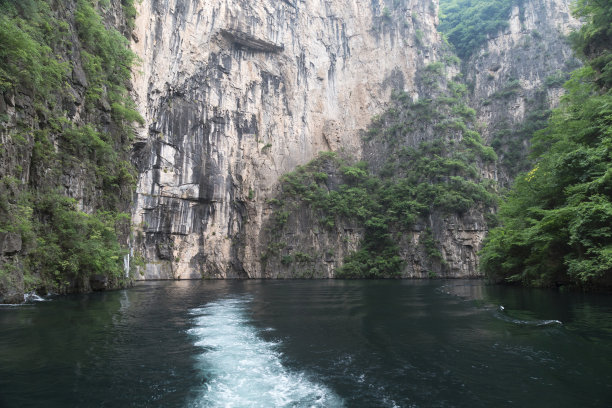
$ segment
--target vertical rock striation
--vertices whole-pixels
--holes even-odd
[[[359,130],[365,128],[373,115],[382,110],[393,89],[413,92],[416,68],[435,59],[440,42],[436,31],[437,3],[412,0],[387,5],[381,0],[366,2],[349,1],[231,1],[145,0],[140,4],[132,46],[143,61],[134,81],[134,94],[148,125],[135,144],[135,156],[140,172],[137,200],[133,212],[133,222],[137,229],[135,247],[147,260],[140,277],[147,279],[218,277],[261,277],[258,244],[262,224],[270,214],[265,200],[273,195],[280,175],[313,158],[320,151],[339,150],[358,158],[361,154]]]
[[[431,63],[440,60],[444,46],[437,31],[438,1],[401,0],[277,1],[144,0],[139,4],[132,45],[142,62],[134,80],[134,96],[146,123],[134,145],[134,158],[140,173],[133,213],[134,249],[145,261],[139,279],[297,277],[279,262],[262,265],[261,254],[272,239],[264,227],[273,225],[274,207],[269,201],[278,194],[280,176],[315,158],[321,151],[337,151],[344,157],[367,160],[373,167],[384,155],[372,144],[362,144],[360,136],[373,116],[385,111],[393,90],[406,92],[414,101],[431,97],[423,92],[417,73]],[[480,169],[482,178],[497,178],[505,185],[521,167],[511,165],[525,154],[528,127],[537,127],[549,108],[558,102],[565,73],[575,64],[569,46],[561,38],[578,23],[570,17],[568,0],[525,0],[510,16],[509,27],[491,38],[462,68],[485,139],[495,146],[503,161],[499,175],[490,163]],[[478,272],[477,252],[488,230],[482,209],[474,209],[463,215],[436,215],[400,240],[400,254],[407,264],[402,276],[425,277],[432,271],[450,277],[475,276]],[[340,225],[335,233],[319,233],[311,213],[302,213],[290,216],[293,237],[286,237],[288,248],[310,248],[323,254],[315,263],[321,268],[311,276],[330,277],[362,236],[362,225]],[[433,266],[421,242],[423,230],[432,231],[443,261]],[[433,137],[431,133],[413,134],[408,135],[415,140]],[[338,249],[333,257],[324,249],[332,246]],[[446,72],[449,78],[459,72]],[[338,175],[330,174],[331,183]]]
[[[581,65],[574,55],[566,36],[573,30],[579,27],[580,23],[570,13],[571,2],[566,0],[527,0],[513,7],[507,29],[491,37],[465,64],[466,81],[473,90],[471,103],[478,113],[478,119],[483,125],[483,136],[496,150],[500,157],[498,180],[502,186],[508,186],[517,172],[527,170],[525,158],[532,132],[543,126],[550,110],[558,105],[563,92],[562,85],[569,77],[569,72]]]

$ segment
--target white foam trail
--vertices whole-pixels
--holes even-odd
[[[563,325],[562,321],[556,320],[526,320],[516,319],[506,315],[504,306],[500,305],[498,308],[498,313],[495,314],[499,319],[519,325],[530,326],[540,326],[559,325]]]
[[[43,302],[48,300],[41,297],[34,292],[32,292],[24,294],[24,302],[26,303],[39,302]]]
[[[195,337],[195,344],[205,350],[199,357],[198,366],[205,384],[199,392],[197,399],[189,406],[196,407],[260,407],[264,408],[277,407],[344,407],[342,400],[326,387],[312,381],[303,373],[291,372],[282,365],[281,354],[276,350],[278,343],[267,342],[259,337],[256,329],[250,325],[244,311],[249,300],[239,299],[224,299],[193,310],[195,327],[188,332]]]

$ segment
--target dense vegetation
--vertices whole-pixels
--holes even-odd
[[[0,0],[0,98],[14,102],[14,111],[9,111],[4,104],[0,125],[7,138],[0,148],[2,163],[0,185],[0,232],[18,234],[24,244],[20,254],[0,261],[0,288],[16,284],[18,270],[24,270],[25,290],[40,288],[59,291],[86,287],[89,275],[98,274],[108,276],[116,283],[122,278],[122,258],[125,252],[119,245],[121,235],[125,236],[129,230],[129,217],[120,211],[127,209],[136,172],[129,161],[129,146],[132,135],[131,123],[143,121],[134,109],[126,88],[135,56],[128,48],[126,38],[117,31],[106,27],[97,7],[110,6],[108,1],[79,0],[69,5],[57,0]],[[76,180],[83,185],[78,201],[71,197],[70,180]],[[133,0],[123,0],[128,24],[134,18]]]
[[[606,3],[582,0],[577,3],[577,15],[587,18],[587,23],[573,37],[575,48],[584,59],[586,66],[574,72],[571,80],[565,85],[567,92],[560,107],[552,115],[547,127],[534,136],[533,159],[536,163],[532,170],[518,178],[500,212],[500,218],[503,226],[491,231],[482,253],[482,268],[492,279],[537,286],[570,285],[585,287],[612,285],[612,165],[612,93],[609,88],[612,83],[612,35],[610,31],[612,11]]]
[[[402,92],[393,94],[391,107],[373,121],[364,139],[365,149],[381,152],[383,157],[366,162],[349,163],[332,153],[323,154],[317,159],[282,178],[283,193],[276,202],[276,222],[273,229],[277,236],[264,257],[279,256],[283,247],[282,231],[290,216],[304,210],[311,211],[322,227],[331,230],[344,224],[364,226],[364,234],[358,250],[346,257],[341,268],[335,272],[337,277],[386,277],[401,276],[403,261],[398,252],[399,235],[412,231],[417,223],[425,225],[424,219],[429,215],[465,214],[476,208],[485,211],[495,206],[494,182],[482,177],[478,167],[496,161],[496,156],[492,149],[483,145],[479,134],[471,128],[476,112],[464,104],[465,86],[454,82],[446,82],[443,63],[435,63],[426,67],[420,75],[433,98],[413,102],[408,94]],[[430,260],[440,264],[444,262],[431,231],[427,230],[421,234],[420,243]],[[434,134],[423,141],[423,135],[429,131]],[[307,254],[312,261],[318,254]],[[288,254],[286,264],[292,259]]]
[[[457,53],[462,59],[468,57],[485,42],[488,36],[494,34],[508,26],[508,18],[513,7],[523,0],[440,0],[440,6],[441,12],[439,30],[445,34],[449,42],[454,45]]]

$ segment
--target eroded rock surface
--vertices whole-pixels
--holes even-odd
[[[465,63],[466,81],[473,90],[471,105],[478,111],[478,120],[483,124],[482,133],[486,141],[493,145],[500,156],[499,183],[507,187],[517,172],[526,170],[527,163],[524,159],[527,153],[529,140],[533,131],[543,126],[550,109],[557,106],[563,93],[562,85],[569,77],[569,72],[581,65],[574,56],[567,38],[570,32],[581,25],[571,14],[571,2],[564,0],[529,0],[513,8],[507,29],[493,36]]]
[[[371,117],[382,110],[394,88],[413,93],[416,68],[434,60],[440,40],[436,30],[437,4],[420,1],[402,1],[394,8],[381,1],[364,2],[344,1],[232,1],[228,2],[171,0],[166,2],[146,0],[140,4],[133,44],[142,61],[134,83],[135,98],[148,125],[135,146],[140,175],[133,222],[140,232],[134,246],[147,259],[141,278],[261,277],[258,248],[261,225],[267,216],[265,200],[273,195],[280,175],[313,158],[319,151],[340,150],[357,158],[361,156],[359,131],[367,126]]]
[[[293,277],[302,276],[278,264],[262,268],[261,254],[270,239],[265,229],[275,210],[267,201],[277,195],[280,176],[313,159],[321,151],[338,151],[345,157],[365,158],[375,167],[380,152],[365,151],[360,138],[373,116],[384,111],[393,90],[406,92],[414,100],[430,97],[420,94],[417,71],[441,58],[442,41],[437,31],[438,0],[368,1],[277,1],[143,0],[139,5],[132,45],[142,61],[134,80],[134,96],[146,123],[133,148],[140,174],[136,201],[133,209],[134,249],[146,261],[137,278],[150,279]],[[507,184],[516,171],[503,164],[510,145],[518,143],[523,156],[526,142],[516,133],[535,108],[545,110],[559,102],[561,77],[572,67],[570,46],[559,39],[578,23],[570,17],[568,0],[529,0],[511,13],[509,28],[492,37],[466,64],[465,75],[486,141],[495,142],[502,157],[501,172],[489,165],[481,169],[484,176]],[[424,226],[433,231],[446,267],[432,265],[418,243],[421,232],[418,228],[402,237],[400,254],[406,261],[405,277],[425,277],[432,272],[451,277],[477,276],[477,252],[488,229],[482,211],[457,217],[437,215]],[[289,248],[308,247],[319,252],[315,277],[330,277],[363,235],[360,225],[341,225],[336,233],[320,233],[309,214],[298,214],[289,221],[297,228],[286,240]],[[414,143],[433,134],[424,132]],[[333,255],[324,248],[336,247]]]

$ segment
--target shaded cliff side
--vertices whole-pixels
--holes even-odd
[[[60,291],[90,290],[92,285],[115,286],[137,279],[395,276],[399,277],[478,276],[478,250],[494,218],[496,182],[504,188],[524,166],[528,139],[534,129],[542,127],[552,106],[557,105],[566,74],[576,63],[563,37],[579,23],[569,15],[567,0],[517,0],[494,13],[495,24],[457,58],[438,29],[438,0],[307,1],[297,0],[231,1],[185,0],[27,1],[1,0],[0,111],[2,142],[0,176],[0,293],[13,300],[33,288]],[[134,57],[121,33],[128,35],[139,64],[130,71]]]
[[[356,163],[354,158],[327,152],[314,161],[281,178],[281,192],[277,198],[269,201],[275,212],[263,232],[267,239],[267,247],[261,249],[266,277],[338,277],[361,278],[402,277],[467,277],[477,275],[478,263],[477,253],[496,203],[495,183],[490,177],[496,158],[492,149],[483,145],[480,135],[474,129],[475,111],[465,104],[466,87],[446,77],[454,68],[440,62],[430,64],[417,73],[420,94],[428,96],[417,100],[402,92],[393,95],[388,109],[375,119],[366,133],[362,135],[364,160]]]
[[[566,36],[581,25],[570,13],[571,2],[564,0],[525,0],[516,2],[511,8],[506,28],[489,36],[484,43],[473,51],[464,62],[462,71],[465,76],[465,82],[471,91],[470,105],[477,110],[477,120],[485,125],[482,131],[484,140],[493,147],[499,155],[498,180],[501,186],[508,187],[518,172],[529,170],[531,165],[526,158],[529,148],[529,141],[534,132],[545,126],[552,108],[557,106],[563,93],[562,85],[569,77],[569,73],[581,64],[575,57]]]
[[[89,291],[93,288],[117,287],[129,281],[124,272],[124,259],[130,227],[128,215],[136,173],[129,160],[132,135],[132,124],[142,120],[133,108],[128,91],[134,54],[129,51],[127,41],[114,27],[127,29],[131,21],[123,13],[122,3],[129,9],[130,1],[100,2],[100,8],[88,0],[71,1],[35,0],[25,2],[5,0],[0,3],[0,302],[21,302],[26,291],[55,292]]]

